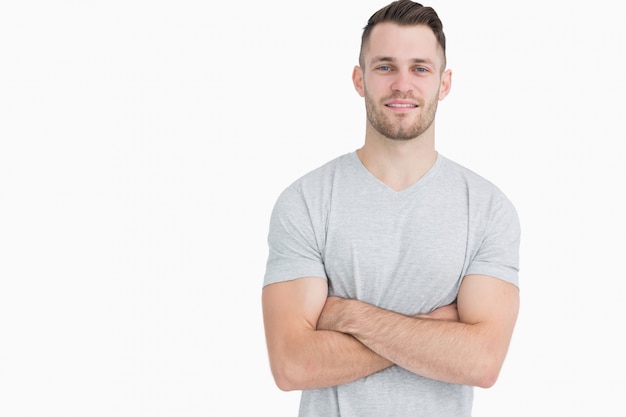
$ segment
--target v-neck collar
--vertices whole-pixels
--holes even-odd
[[[406,187],[401,190],[395,190],[374,176],[362,163],[356,151],[350,153],[350,158],[355,169],[369,182],[383,191],[393,196],[398,197],[411,194],[421,188],[430,181],[436,174],[443,163],[444,157],[437,153],[437,159],[431,168],[421,177],[415,182]]]

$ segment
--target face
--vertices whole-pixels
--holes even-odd
[[[392,140],[408,140],[416,138],[430,130],[435,118],[438,102],[446,96],[450,87],[450,71],[442,72],[443,54],[431,29],[424,25],[414,26],[401,26],[391,23],[383,23],[376,26],[372,31],[368,46],[364,52],[364,68],[355,68],[353,79],[355,87],[365,100],[368,123],[380,134]]]

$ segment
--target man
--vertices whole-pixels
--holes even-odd
[[[408,0],[395,1],[374,14],[363,31],[359,65],[353,70],[353,84],[365,102],[367,118],[364,145],[356,151],[343,155],[300,178],[280,195],[272,213],[269,236],[269,253],[262,298],[266,337],[271,369],[280,390],[302,390],[299,416],[471,416],[473,386],[490,387],[495,383],[507,352],[519,309],[518,279],[519,221],[513,205],[496,186],[469,170],[445,158],[435,150],[435,116],[438,103],[450,92],[451,71],[446,69],[445,38],[439,18],[433,9]]]

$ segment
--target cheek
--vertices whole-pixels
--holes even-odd
[[[363,81],[362,90],[362,97],[367,95],[373,98],[377,98],[384,97],[388,96],[390,91],[391,91],[389,86],[381,82],[376,82],[376,80],[371,80],[371,79],[367,82]]]
[[[441,85],[442,84],[436,84],[432,85],[432,84],[428,86],[424,86],[424,89],[421,91],[424,91],[431,99],[435,99],[440,100],[445,96],[443,93],[443,89]]]

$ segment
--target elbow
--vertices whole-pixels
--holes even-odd
[[[282,361],[280,363],[276,363],[271,366],[273,378],[277,387],[282,391],[290,391],[307,389],[306,378],[305,371],[304,373],[298,364]]]
[[[273,373],[275,383],[278,388],[282,391],[288,392],[289,391],[293,391],[298,389],[298,384],[288,375],[284,373],[277,373]]]
[[[470,380],[468,385],[472,385],[481,388],[490,388],[495,385],[499,377],[508,350],[495,343],[488,343],[483,345],[481,349],[477,349],[480,353],[474,357],[470,362],[474,364],[470,369],[469,374]]]
[[[495,385],[499,376],[502,364],[502,361],[493,359],[485,361],[486,362],[475,368],[473,376],[471,385],[486,389],[491,387]]]
[[[498,377],[498,373],[496,373],[484,372],[483,374],[478,376],[475,381],[474,385],[478,387],[488,389],[486,388],[491,388],[496,382]]]

